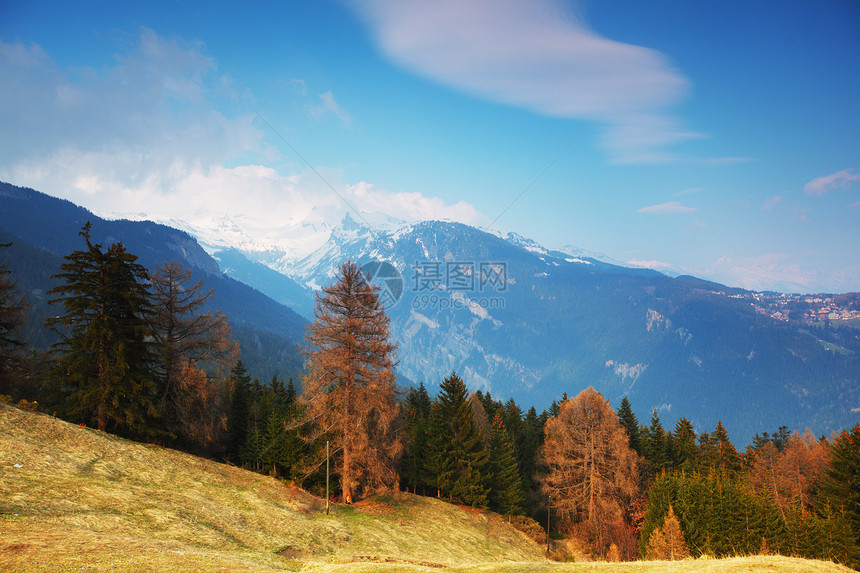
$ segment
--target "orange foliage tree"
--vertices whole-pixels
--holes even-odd
[[[397,345],[390,341],[389,328],[390,321],[381,302],[378,288],[367,281],[357,264],[347,260],[340,268],[334,283],[322,289],[315,306],[315,322],[308,326],[306,337],[307,372],[303,379],[303,397],[306,420],[311,426],[311,440],[324,436],[332,441],[332,454],[340,459],[335,464],[344,503],[352,503],[354,493],[368,492],[393,485],[397,478],[393,462],[401,447],[393,427],[398,409],[394,397],[393,355]]]
[[[755,489],[770,496],[778,504],[784,521],[788,509],[794,509],[805,515],[810,509],[819,479],[828,461],[827,447],[808,430],[801,436],[796,430],[787,439],[784,449],[781,453],[772,441],[768,441],[756,452],[752,467],[748,474],[748,479]]]
[[[627,435],[611,405],[592,387],[588,387],[575,398],[561,403],[558,414],[548,420],[545,427],[545,442],[542,448],[542,456],[548,470],[542,479],[544,492],[550,497],[552,509],[571,526],[579,525],[584,527],[597,551],[603,554],[611,543],[622,541],[619,537],[630,527],[625,524],[624,509],[636,492],[638,480],[637,456],[630,448]]]

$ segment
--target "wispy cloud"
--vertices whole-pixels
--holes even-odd
[[[783,201],[783,197],[777,194],[767,199],[762,206],[762,210],[770,210],[777,206]]]
[[[615,41],[590,30],[585,23],[558,1],[486,0],[442,0],[437,2],[377,0],[351,3],[371,29],[382,52],[401,67],[479,98],[529,109],[550,116],[590,120],[603,113],[601,141],[614,160],[628,162],[664,160],[670,158],[668,147],[699,136],[687,129],[667,109],[681,101],[689,91],[689,82],[660,51]]]
[[[838,279],[835,275],[827,276],[819,271],[812,270],[798,261],[802,257],[802,253],[783,253],[775,252],[752,257],[744,257],[737,260],[730,256],[720,257],[711,268],[700,274],[733,286],[738,286],[752,290],[777,290],[783,292],[812,292],[826,290],[826,286],[847,278],[853,271],[847,271],[844,277]]]
[[[689,213],[698,211],[697,208],[686,206],[677,200],[665,203],[644,207],[637,210],[638,213],[651,214],[676,214]]]
[[[848,187],[856,183],[860,182],[860,174],[853,173],[853,168],[849,168],[832,174],[816,178],[809,182],[804,187],[804,192],[809,195],[818,196],[823,195],[834,189]]]
[[[334,95],[330,90],[319,95],[319,104],[313,108],[313,113],[318,117],[328,113],[334,114],[339,119],[347,126],[351,126],[353,119],[349,113],[336,101]]]
[[[700,187],[693,187],[695,188],[690,188],[684,189],[674,194],[678,197],[685,196],[703,191],[704,188]]]

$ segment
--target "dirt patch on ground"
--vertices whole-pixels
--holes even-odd
[[[304,549],[288,546],[276,552],[276,554],[282,557],[289,559],[303,559],[311,557],[314,554]]]
[[[353,507],[364,514],[378,516],[386,516],[398,514],[397,508],[387,503],[374,499],[365,499],[353,504]]]
[[[449,566],[431,562],[380,556],[360,555],[355,555],[351,557],[350,562],[357,563],[361,562],[376,563],[392,563],[403,564],[434,568],[446,568]]]

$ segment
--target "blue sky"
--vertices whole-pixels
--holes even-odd
[[[856,1],[780,2],[566,2],[538,1],[338,2],[325,0],[245,5],[207,2],[0,2],[0,179],[70,199],[99,213],[142,213],[204,225],[227,216],[254,237],[307,251],[346,209],[330,184],[358,210],[385,213],[406,220],[445,218],[528,236],[549,247],[575,246],[625,262],[684,272],[747,288],[798,291],[860,291],[860,5]]]

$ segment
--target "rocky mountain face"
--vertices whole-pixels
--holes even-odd
[[[547,250],[528,239],[513,234],[502,237],[457,223],[430,222],[375,229],[347,217],[325,245],[301,260],[279,260],[278,269],[298,283],[313,289],[332,282],[337,266],[347,258],[360,262],[387,297],[393,332],[399,343],[399,369],[413,380],[435,387],[444,375],[455,369],[471,386],[503,399],[513,396],[520,405],[543,408],[566,393],[571,396],[591,384],[615,404],[627,394],[642,422],[647,423],[654,408],[669,427],[681,416],[691,419],[699,431],[710,430],[721,420],[738,442],[745,443],[757,432],[772,431],[781,425],[823,433],[854,424],[860,410],[860,339],[855,334],[846,347],[833,347],[821,329],[808,329],[761,314],[748,298],[751,293],[687,276],[669,277],[651,270],[627,268],[585,256]]]

